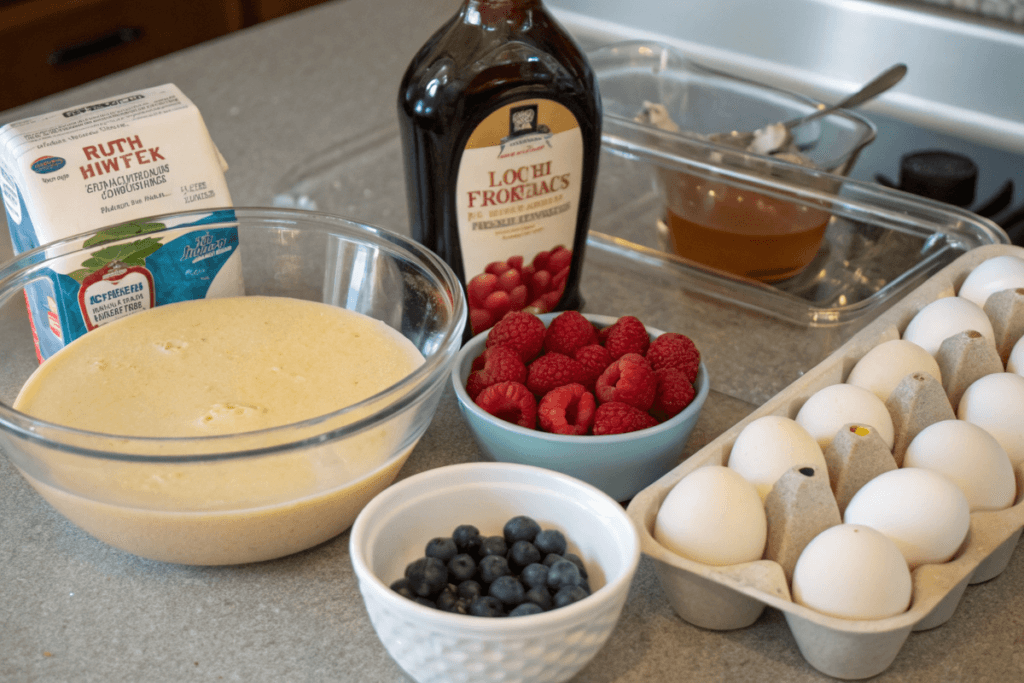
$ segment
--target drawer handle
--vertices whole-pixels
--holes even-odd
[[[142,35],[142,30],[137,27],[121,28],[93,39],[55,50],[47,58],[47,63],[52,66],[62,66],[92,56],[96,55],[121,45],[137,41]]]

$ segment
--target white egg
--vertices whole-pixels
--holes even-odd
[[[949,561],[960,547],[967,535],[970,523],[970,511],[968,502],[962,490],[946,476],[936,471],[917,467],[905,467],[878,475],[861,487],[851,500],[844,513],[843,521],[848,524],[864,525],[880,531],[896,544],[911,569],[923,564],[943,563]]]
[[[895,543],[879,531],[863,525],[840,524],[827,529],[814,538],[803,550],[795,565],[792,582],[793,599],[797,603],[824,614],[845,619],[862,620],[884,619],[905,612],[910,604],[912,593],[912,582],[909,568]]]
[[[894,428],[891,416],[883,401],[870,390],[850,384],[836,384],[823,388],[811,396],[799,410],[795,420],[811,434],[824,451],[841,428],[847,424],[860,424],[873,427],[891,451],[894,444]]]
[[[982,309],[976,303],[961,297],[944,297],[931,302],[919,311],[911,320],[904,331],[902,338],[915,343],[924,348],[932,355],[936,355],[943,341],[948,338],[967,330],[974,330],[993,341],[995,337],[991,322]]]
[[[1008,372],[985,375],[973,382],[962,395],[957,411],[958,418],[981,427],[991,434],[1005,450],[1014,466],[1024,461],[1024,376]]]
[[[660,507],[655,521],[654,536],[657,541],[670,550],[686,558],[709,565],[722,566],[759,560],[763,555],[767,537],[766,515],[760,498],[754,486],[733,470],[718,465],[699,468],[688,474],[673,487]]]
[[[870,350],[857,362],[847,378],[847,383],[870,390],[884,402],[896,387],[906,376],[916,372],[923,372],[929,374],[941,383],[941,373],[938,363],[930,353],[918,344],[904,339],[897,339],[881,343]]]
[[[1001,255],[986,260],[974,268],[967,277],[961,286],[958,295],[973,302],[983,308],[989,296],[999,291],[1024,287],[1024,259],[1011,255]]]
[[[994,437],[977,425],[961,420],[952,419],[933,423],[917,434],[908,446],[904,459],[903,467],[918,467],[934,470],[946,476],[961,488],[968,502],[971,512],[986,510],[1000,510],[1012,505],[1016,491],[1016,485],[1012,466],[1006,452]]]
[[[822,450],[815,439],[793,419],[779,416],[764,416],[753,421],[741,430],[730,452],[727,466],[740,474],[748,481],[755,485],[762,500],[766,498],[777,480],[794,466],[810,466],[823,471],[828,471]]]
[[[1006,367],[1007,372],[1009,372],[1024,376],[1024,336],[1013,345]]]

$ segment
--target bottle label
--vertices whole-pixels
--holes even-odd
[[[531,305],[543,295],[547,304],[535,306],[542,310],[551,310],[560,298],[566,280],[577,223],[583,163],[583,138],[578,121],[565,106],[547,99],[528,99],[501,107],[486,117],[470,135],[459,167],[456,185],[456,205],[459,236],[466,282],[470,283],[494,262],[547,266],[548,256],[558,249],[563,257],[556,259],[559,271],[522,284],[528,289],[526,305]]]

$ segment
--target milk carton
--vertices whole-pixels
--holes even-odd
[[[42,246],[47,258],[85,248],[88,255],[63,256],[25,287],[38,357],[42,361],[88,330],[151,306],[183,300],[243,293],[237,230],[232,226],[202,227],[234,218],[224,172],[228,167],[210,137],[197,107],[174,85],[166,84],[14,122],[0,128],[0,188],[16,255]],[[191,212],[174,220],[141,220],[150,215]],[[67,239],[102,227],[104,231],[82,240]]]

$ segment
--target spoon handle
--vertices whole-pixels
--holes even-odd
[[[907,66],[901,63],[893,66],[883,72],[859,90],[838,103],[815,111],[801,118],[793,120],[786,124],[786,129],[791,129],[842,108],[853,108],[873,98],[894,86],[907,74]]]

